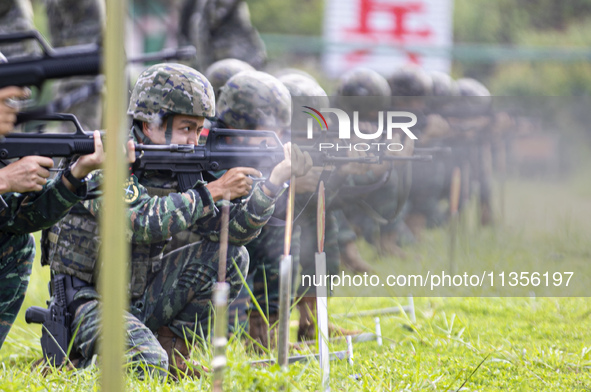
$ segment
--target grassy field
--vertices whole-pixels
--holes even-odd
[[[331,387],[339,391],[408,391],[427,390],[452,391],[591,391],[591,306],[588,298],[475,298],[414,298],[417,319],[414,324],[403,313],[381,316],[384,343],[380,348],[375,342],[355,344],[354,363],[335,361],[331,363]],[[591,261],[591,250],[587,244],[591,234],[591,185],[586,174],[561,183],[510,181],[506,187],[506,212],[497,229],[476,229],[473,211],[467,215],[458,253],[459,263],[476,258],[493,264],[500,256],[513,262],[548,257],[553,259]],[[24,307],[1,352],[0,391],[40,390],[85,391],[98,389],[98,368],[54,373],[44,377],[36,370],[30,371],[30,364],[40,356],[39,327],[24,324],[24,308],[42,304],[46,298],[48,272],[36,264]],[[317,362],[299,363],[286,370],[275,367],[250,367],[248,361],[259,357],[246,351],[239,337],[235,337],[228,348],[229,364],[225,380],[226,390],[238,391],[295,390],[319,390],[320,370]],[[407,259],[402,261],[382,261],[370,248],[360,243],[365,256],[377,265],[403,269],[405,264],[431,257],[447,257],[448,242],[446,232],[441,229],[427,232],[422,243],[406,248]],[[407,298],[332,298],[329,302],[329,313],[356,313],[363,310],[405,305]],[[200,379],[179,382],[162,382],[156,379],[140,380],[132,376],[128,378],[128,390],[146,391],[173,390],[210,390],[210,374]],[[333,320],[343,326],[372,332],[374,323],[371,317]],[[193,355],[207,365],[211,359],[211,350],[204,348]],[[345,344],[339,343],[330,347],[335,350],[345,350]]]

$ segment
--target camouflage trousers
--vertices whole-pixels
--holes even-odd
[[[31,273],[35,252],[35,244],[32,235],[27,234],[23,235],[16,235],[2,234],[0,241],[0,284],[0,349],[16,317],[23,302]]]
[[[190,341],[196,338],[204,338],[208,335],[212,313],[211,300],[214,286],[217,281],[219,260],[219,243],[205,241],[191,244],[164,255],[161,269],[150,276],[148,285],[142,297],[132,299],[130,309],[126,314],[128,349],[128,362],[140,371],[144,368],[155,369],[167,369],[168,363],[167,355],[160,345],[154,333],[160,327],[167,326],[177,335]],[[82,357],[78,367],[88,366],[97,350],[97,342],[100,335],[100,308],[99,295],[92,286],[80,290],[75,296],[75,300],[84,299],[89,300],[77,308],[71,327],[74,338],[73,348],[76,355]],[[246,276],[249,260],[245,247],[230,245],[228,249],[226,281],[230,284],[230,302],[236,298],[242,286],[239,272]]]
[[[445,193],[445,165],[440,162],[418,162],[413,164],[413,178],[411,190],[409,196],[409,214],[416,214],[425,216],[428,227],[437,227],[443,225],[446,220],[445,213],[440,209],[439,204],[441,198],[447,196]]]

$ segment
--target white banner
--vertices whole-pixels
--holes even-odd
[[[347,70],[362,66],[373,69],[387,76],[400,66],[412,64],[431,70],[449,72],[451,64],[443,49],[452,46],[452,26],[453,0],[326,0],[326,7],[324,27],[324,39],[328,43],[323,60],[325,71],[330,75],[337,77]]]

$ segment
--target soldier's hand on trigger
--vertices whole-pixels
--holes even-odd
[[[262,173],[258,169],[243,167],[237,167],[229,170],[218,179],[207,184],[206,186],[212,196],[214,202],[221,200],[226,194],[231,200],[248,195],[252,189],[253,179],[248,176],[257,177],[261,177]]]
[[[128,140],[126,147],[126,151],[128,163],[132,164],[134,163],[136,159],[135,152],[135,146],[134,141],[130,139],[131,140]]]
[[[29,90],[17,87],[8,87],[0,89],[0,135],[5,135],[13,130],[16,119],[16,114],[19,110],[7,104],[7,100],[11,98],[27,98],[30,94]]]
[[[27,156],[1,169],[0,170],[0,194],[11,192],[17,192],[22,193],[42,190],[50,175],[49,168],[53,167],[53,159],[39,156]]]
[[[289,143],[287,143],[283,146],[285,159],[277,165],[276,165],[269,177],[270,182],[275,185],[280,185],[288,181],[293,174],[296,177],[303,177],[312,167],[312,159],[308,152],[303,153],[297,145]]]
[[[309,152],[302,152],[298,145],[292,143],[291,148],[291,167],[292,173],[297,178],[305,176],[311,169],[313,165],[313,162]]]
[[[438,114],[430,114],[427,118],[427,124],[421,135],[421,140],[424,142],[433,139],[449,137],[454,135],[454,131],[451,127],[449,123],[445,118]]]
[[[303,193],[312,193],[316,191],[322,172],[326,170],[333,170],[333,167],[313,167],[306,175],[299,178],[296,182],[296,193],[300,194]]]

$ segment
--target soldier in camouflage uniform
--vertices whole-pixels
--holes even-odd
[[[261,68],[266,60],[266,49],[256,29],[251,25],[247,2],[243,0],[135,0],[131,3],[130,10],[134,29],[132,34],[131,51],[137,54],[147,51],[156,51],[168,47],[192,45],[197,49],[197,54],[190,64],[202,72],[210,65],[216,61],[228,58],[234,58],[247,62],[255,68]]]
[[[253,168],[235,168],[228,171],[217,180],[207,183],[200,181],[186,193],[178,193],[176,178],[167,172],[151,172],[139,183],[132,175],[126,187],[126,199],[129,204],[128,214],[131,224],[132,257],[130,291],[132,303],[127,317],[130,354],[132,363],[166,369],[168,363],[174,375],[194,373],[193,364],[188,359],[193,339],[203,337],[208,333],[211,294],[218,275],[220,218],[219,207],[224,192],[232,199],[251,194],[245,203],[232,204],[230,211],[229,240],[226,280],[231,285],[230,300],[236,296],[241,287],[238,271],[245,275],[248,265],[248,255],[243,245],[255,238],[273,212],[275,200],[281,192],[268,189],[276,182],[281,183],[289,178],[291,167],[288,145],[285,160],[272,171],[267,182],[253,187],[253,180],[247,175],[260,176],[260,172]],[[133,118],[132,136],[144,144],[196,144],[205,117],[214,116],[215,103],[212,86],[203,75],[188,67],[177,64],[158,64],[141,73],[133,91],[128,112]],[[99,335],[98,322],[99,297],[94,287],[98,271],[97,260],[98,242],[96,217],[101,208],[101,199],[86,202],[53,228],[48,254],[53,272],[68,275],[77,291],[70,306],[75,316],[71,326],[72,330],[80,329],[73,341],[73,350],[80,360],[78,366],[88,365],[96,348],[96,342]],[[91,182],[100,182],[100,174],[91,177]],[[171,236],[174,241],[166,247]]]
[[[29,0],[3,0],[0,4],[0,34],[5,34],[33,30],[32,15],[32,8]],[[13,43],[0,45],[0,50],[5,56],[9,58],[31,54],[37,51],[35,44],[30,40]]]
[[[79,180],[84,177],[102,162],[102,145],[97,132],[95,138],[96,153],[82,157],[70,168],[53,180],[47,181],[49,174],[48,168],[53,167],[53,159],[36,156],[25,157],[0,169],[0,319],[0,349],[21,307],[30,276],[35,253],[34,237],[28,234],[50,226],[63,217],[72,206],[86,196],[86,184],[76,187],[67,179]],[[14,87],[0,89],[0,135],[4,135],[12,130],[17,110],[5,104],[6,99],[27,97],[28,93],[23,89]],[[0,64],[6,60],[0,53]]]
[[[445,221],[445,215],[439,205],[440,199],[450,192],[445,190],[446,168],[444,161],[449,157],[440,155],[431,162],[414,162],[413,167],[413,180],[409,195],[408,212],[406,219],[416,239],[420,239],[421,234],[425,227],[436,227],[442,225]],[[449,103],[447,97],[453,97],[459,94],[456,84],[450,76],[440,72],[432,72],[428,74],[419,69],[414,73],[404,73],[409,80],[405,83],[421,86],[421,79],[425,85],[428,76],[430,80],[430,91],[426,88],[417,88],[412,93],[422,97],[429,96],[433,98],[417,100],[417,111],[429,110],[430,114],[425,117],[426,124],[417,143],[417,147],[441,147],[446,145],[446,139],[450,132],[449,124],[439,113],[444,112]],[[403,85],[404,78],[399,75],[397,87]],[[399,95],[403,95],[405,89],[401,87]]]
[[[350,221],[360,228],[367,241],[375,245],[382,254],[402,256],[402,252],[398,245],[398,233],[404,230],[402,219],[405,201],[402,196],[404,191],[406,171],[409,163],[403,161],[394,163],[384,163],[380,165],[371,165],[366,172],[361,175],[351,176],[349,184],[353,187],[351,192],[342,192],[342,194],[355,194],[354,199],[345,201],[344,205],[358,204],[358,209],[346,209],[345,214]],[[376,72],[365,68],[359,68],[351,71],[342,76],[338,84],[337,95],[345,100],[349,97],[375,97],[366,99],[370,107],[359,107],[351,108],[359,111],[359,125],[360,129],[366,128],[368,133],[374,132],[377,126],[376,120],[378,115],[376,107],[390,104],[391,90],[387,80]],[[413,140],[408,138],[404,139],[397,133],[390,142],[404,144],[404,150],[394,155],[411,155],[413,150]],[[360,214],[354,212],[360,210],[366,213]],[[345,254],[348,248],[341,248]],[[376,97],[385,97],[382,100]]]
[[[217,114],[221,126],[239,129],[253,129],[274,130],[283,142],[290,140],[289,128],[291,117],[291,100],[290,93],[280,81],[265,72],[245,71],[235,75],[222,87],[218,102]],[[284,223],[287,201],[287,193],[278,202],[278,207],[271,221],[263,229],[260,236],[246,246],[252,261],[249,274],[253,284],[252,291],[271,326],[275,325],[278,319],[279,303],[279,264],[283,252],[285,228]],[[270,330],[271,343],[268,339],[269,328],[260,313],[251,306],[249,317],[249,334],[256,341],[265,347],[272,345],[275,340],[276,327]],[[305,154],[305,164],[295,175],[302,175],[310,169],[312,163],[309,155]],[[296,265],[298,260],[292,244],[292,253]],[[294,146],[293,151],[300,154],[299,149]]]
[[[491,130],[493,119],[491,115],[491,105],[492,101],[489,90],[477,80],[469,78],[457,79],[461,105],[458,109],[462,112],[457,116],[450,116],[450,122],[458,134],[456,141],[457,150],[462,154],[463,160],[462,172],[463,178],[461,207],[465,204],[473,192],[479,196],[480,222],[484,226],[493,224],[492,197],[492,171]],[[474,189],[470,188],[474,182],[478,186]]]
[[[99,44],[104,20],[104,5],[103,0],[46,0],[50,36],[52,45],[56,47],[95,43]],[[64,96],[84,86],[93,85],[92,89],[93,93],[82,102],[72,106],[69,111],[76,115],[86,129],[100,129],[102,112],[100,93],[99,83],[96,77],[77,77],[55,82],[53,88],[56,96]],[[32,9],[30,0],[8,0],[0,2],[0,33],[11,33],[36,29],[32,22]],[[8,57],[27,55],[39,52],[36,44],[31,40],[26,40],[22,42],[0,45],[0,50]]]
[[[88,44],[100,44],[103,26],[105,22],[105,10],[104,0],[45,0],[49,30],[52,46],[59,47]],[[82,101],[73,105],[68,111],[75,114],[85,129],[101,129],[102,117],[101,87],[100,76],[75,77],[57,81],[53,87],[57,97],[62,97],[90,86],[91,95]]]
[[[263,68],[266,61],[266,49],[257,31],[252,25],[247,2],[243,0],[208,0],[204,1],[192,0],[185,0],[181,9],[180,32],[179,44],[193,44],[197,49],[197,61],[194,66],[198,69],[204,69],[215,61],[227,58],[235,58],[246,62],[257,69]]]
[[[326,191],[325,218],[325,250],[327,262],[327,271],[332,274],[338,273],[340,269],[340,262],[342,256],[339,250],[340,223],[337,219],[337,214],[340,210],[333,208],[330,203],[335,199],[338,188],[336,179],[341,179],[336,168],[327,166],[323,167],[313,167],[308,174],[297,181],[296,186],[295,214],[297,218],[294,224],[298,229],[299,236],[292,241],[299,253],[296,258],[301,266],[301,275],[315,274],[314,254],[317,250],[317,238],[316,223],[317,199],[314,197],[321,177],[324,178]],[[279,79],[288,89],[292,97],[307,97],[305,104],[314,107],[330,107],[329,100],[325,91],[311,75],[296,69],[284,69],[279,72]],[[296,281],[299,285],[297,290],[298,300],[299,322],[297,336],[300,341],[314,340],[316,335],[316,304],[315,287],[307,287]],[[303,137],[304,130],[292,129],[292,139],[306,143],[310,142]],[[333,335],[345,332],[331,323],[328,331]]]

